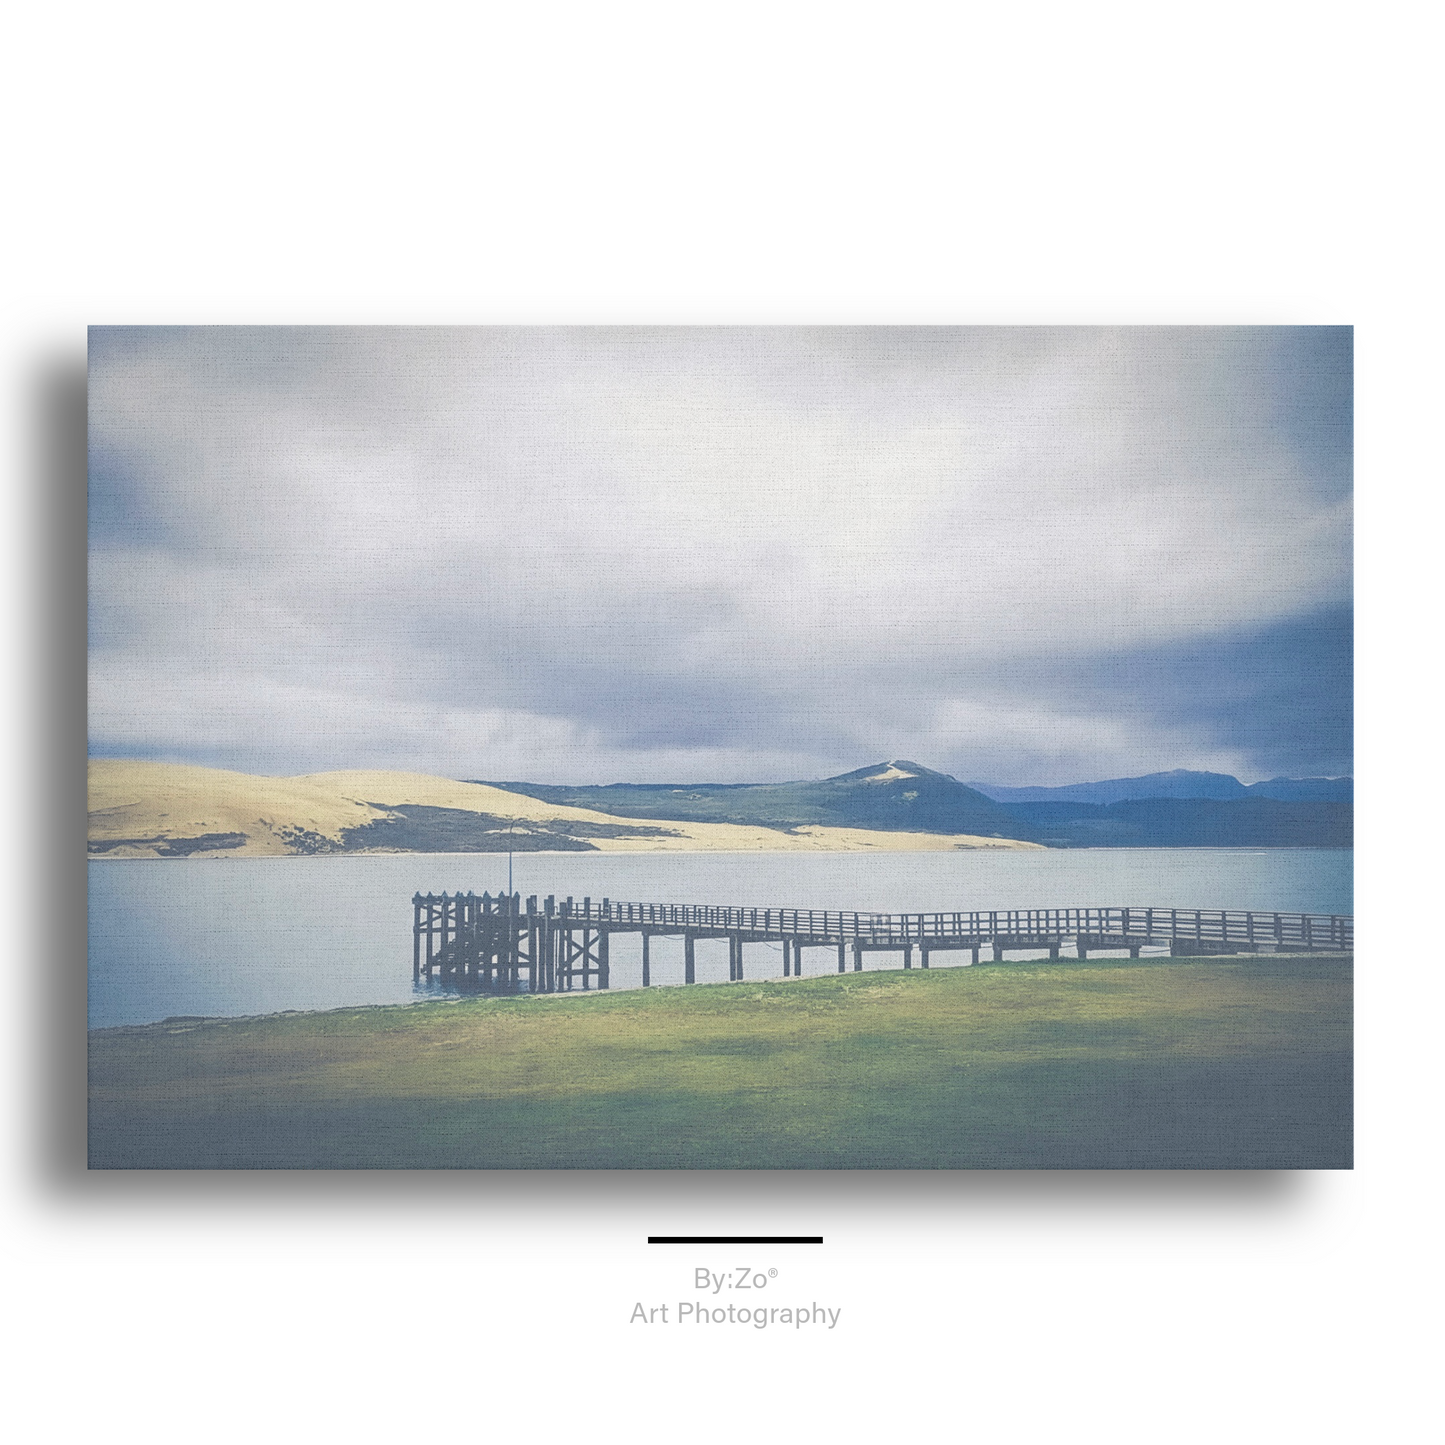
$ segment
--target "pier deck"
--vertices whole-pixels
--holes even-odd
[[[615,934],[639,934],[642,942],[642,984],[651,985],[650,939],[662,935],[684,940],[684,984],[696,982],[695,944],[698,939],[728,939],[730,981],[744,978],[743,948],[746,943],[782,943],[784,976],[802,976],[805,950],[829,949],[828,968],[862,970],[867,952],[901,953],[903,968],[928,967],[933,953],[968,952],[975,964],[986,949],[997,962],[1007,950],[1046,949],[1056,958],[1067,945],[1081,958],[1092,949],[1127,949],[1133,958],[1146,946],[1166,946],[1177,956],[1274,952],[1350,952],[1353,946],[1353,918],[1339,915],[1131,907],[961,911],[905,914],[580,900],[466,893],[414,894],[414,978],[441,976],[479,988],[549,993],[610,987],[610,938]]]

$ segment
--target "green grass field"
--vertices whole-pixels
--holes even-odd
[[[959,969],[850,973],[796,981],[665,988],[605,995],[483,999],[97,1031],[90,1036],[92,1168],[1350,1168],[1350,960],[1287,957],[1008,963]]]

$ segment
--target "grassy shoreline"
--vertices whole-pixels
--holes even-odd
[[[888,971],[592,995],[465,999],[228,1019],[190,1019],[98,1030],[90,1034],[92,1168],[1349,1168],[1350,959],[1279,954],[1274,957],[1013,962],[962,969]]]

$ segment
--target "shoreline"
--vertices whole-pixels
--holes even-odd
[[[264,1023],[301,1018],[310,1019],[465,1004],[612,998],[730,987],[754,988],[760,985],[808,984],[840,978],[857,979],[923,974],[924,969],[872,968],[860,974],[850,970],[842,975],[822,972],[800,978],[776,976],[737,980],[713,980],[687,984],[660,984],[550,993],[478,993],[386,1003],[341,1005],[317,1009],[285,1009],[259,1014],[186,1016],[178,1015],[140,1023],[87,1026],[87,1037],[160,1031],[170,1034],[187,1033],[206,1026]],[[1353,964],[1354,952],[1329,951],[1306,953],[1250,953],[1177,956],[1164,953],[1135,958],[1097,955],[1091,958],[981,960],[979,964],[945,965],[927,972],[942,974],[959,971],[1027,968],[1031,966],[1066,969],[1147,966],[1204,963],[1226,965],[1233,962],[1267,960],[1299,962],[1339,961]]]
[[[913,852],[946,854],[987,852],[1104,853],[1143,852],[1210,852],[1247,854],[1316,852],[1353,853],[1354,845],[1163,845],[1129,844],[1076,847],[1024,844],[1002,841],[997,844],[957,844],[951,847],[927,848],[744,849],[683,848],[610,850],[530,849],[517,852],[514,857],[645,856],[689,856],[748,857],[762,854],[807,852],[860,856],[875,854]],[[197,863],[234,861],[317,862],[369,858],[420,857],[443,858],[470,857],[507,857],[506,852],[468,851],[371,850],[322,854],[247,853],[237,849],[183,857],[148,857],[108,853],[86,854],[86,862],[151,863]]]

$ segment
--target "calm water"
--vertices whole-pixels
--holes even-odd
[[[447,993],[437,985],[414,987],[411,977],[411,897],[414,892],[506,890],[506,857],[450,854],[287,859],[93,861],[89,865],[91,1027],[141,1023],[176,1015],[239,1015],[400,1002]],[[1144,906],[1350,913],[1352,853],[1342,850],[1113,849],[919,854],[527,854],[514,860],[515,887],[518,892],[621,900],[894,912],[1081,906]],[[611,963],[614,988],[640,984],[638,940],[623,935],[614,940]],[[651,951],[654,983],[682,982],[682,940],[657,939]],[[700,983],[727,978],[727,943],[703,941],[696,948]],[[748,977],[779,976],[782,956],[776,946],[755,944],[745,950]],[[804,956],[807,973],[829,970],[828,954],[823,949]],[[865,967],[897,967],[892,955],[877,955]]]

